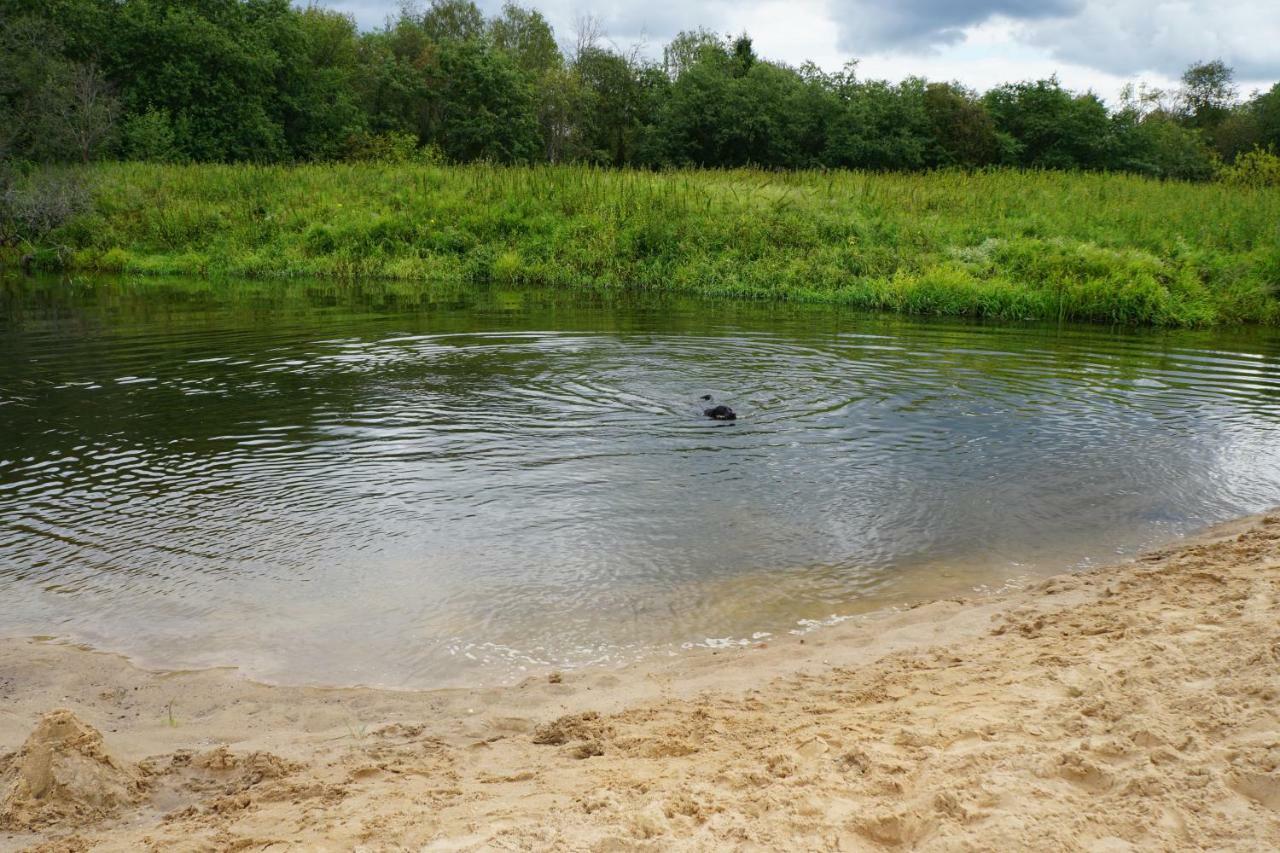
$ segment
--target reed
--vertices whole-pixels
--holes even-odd
[[[474,286],[498,283],[610,291],[634,290],[835,303],[905,312],[1163,325],[1274,323],[1280,318],[1280,192],[1273,188],[1167,182],[1119,174],[998,171],[879,174],[856,172],[671,171],[659,173],[548,166],[523,167],[348,164],[296,166],[210,165],[174,166],[120,163],[92,167],[95,207],[46,237],[39,258],[58,258],[72,270],[221,277],[386,279]]]

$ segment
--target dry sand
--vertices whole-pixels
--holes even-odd
[[[1280,514],[1247,520],[1126,565],[1048,580],[1031,590],[971,601],[944,601],[737,651],[707,651],[618,671],[584,671],[499,689],[413,693],[269,687],[248,682],[229,670],[149,674],[114,656],[29,639],[0,642],[0,753],[0,816],[0,846],[51,850],[507,849],[512,850],[1043,850],[1280,849]]]

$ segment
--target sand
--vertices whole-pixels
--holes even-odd
[[[1030,589],[992,597],[937,602],[738,650],[703,651],[623,669],[570,672],[497,689],[420,692],[286,688],[253,684],[229,670],[151,674],[115,656],[37,640],[0,642],[0,780],[0,847],[57,850],[930,850],[1280,850],[1280,514],[1245,520],[1128,564],[1052,579]]]

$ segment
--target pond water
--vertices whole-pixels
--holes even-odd
[[[503,682],[540,669],[608,662],[808,628],[818,622],[919,599],[987,589],[1119,558],[1215,521],[1280,504],[1280,338],[1268,331],[1209,333],[997,325],[870,316],[829,308],[558,296],[544,292],[486,291],[469,296],[376,285],[19,281],[0,283],[0,635],[66,637],[164,668],[232,664],[265,681],[414,687]],[[704,393],[738,410],[734,424],[703,419]]]

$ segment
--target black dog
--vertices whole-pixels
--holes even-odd
[[[723,405],[719,405],[704,410],[704,415],[709,418],[716,420],[732,421],[736,419],[736,414],[730,407]]]

